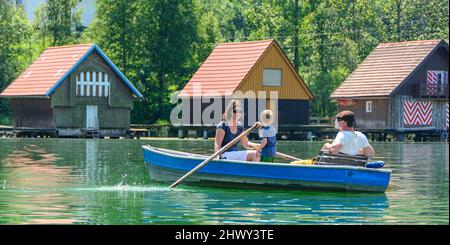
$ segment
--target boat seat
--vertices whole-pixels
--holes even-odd
[[[331,153],[327,151],[320,151],[316,159],[317,159],[317,164],[320,165],[339,165],[356,166],[365,167],[367,163],[368,159],[368,157],[362,155],[358,155],[354,156],[342,153],[334,154]]]

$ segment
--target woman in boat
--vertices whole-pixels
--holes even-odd
[[[233,99],[227,106],[225,111],[223,115],[222,121],[218,124],[216,130],[214,148],[215,152],[219,151],[221,148],[243,133],[244,129],[242,124],[239,121],[243,116],[242,108],[239,100]],[[238,143],[232,146],[221,155],[221,159],[235,160],[246,161],[259,161],[259,156],[256,151],[250,149],[255,149],[260,145],[250,142],[246,136],[241,138],[240,142],[247,150],[238,150]]]
[[[323,146],[322,150],[328,151],[334,154],[341,153],[352,155],[363,155],[367,157],[371,157],[374,155],[374,151],[373,147],[369,144],[366,136],[360,132],[354,130],[354,126],[355,120],[353,112],[349,111],[342,111],[336,115],[335,120],[335,128],[339,130],[338,134],[332,144],[328,143]]]

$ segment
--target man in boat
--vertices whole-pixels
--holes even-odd
[[[242,108],[239,100],[233,98],[227,106],[225,111],[223,115],[222,121],[217,125],[215,137],[214,147],[214,151],[217,152],[224,146],[243,133],[244,129],[242,124],[238,121],[243,117]],[[259,147],[259,144],[252,143],[248,140],[247,136],[243,136],[240,142],[247,150],[238,150],[238,143],[237,143],[224,152],[221,156],[221,159],[235,160],[246,161],[259,161],[259,156],[256,151],[250,149],[255,149]]]
[[[328,151],[334,154],[342,153],[350,155],[363,155],[367,157],[372,157],[374,154],[374,149],[369,143],[366,136],[360,132],[354,130],[354,124],[355,122],[354,113],[350,111],[342,111],[337,114],[335,118],[335,128],[339,130],[333,143],[325,143],[322,149],[324,151]]]

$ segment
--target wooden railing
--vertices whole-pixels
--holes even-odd
[[[435,85],[425,84],[421,84],[420,87],[420,97],[445,97],[449,97],[449,87],[448,83],[444,84]]]

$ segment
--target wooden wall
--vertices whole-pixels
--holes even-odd
[[[54,128],[53,118],[53,114],[52,110],[50,106],[50,99],[46,98],[11,98],[11,106],[13,117],[13,127],[27,127],[47,129],[48,128]]]
[[[278,120],[278,125],[308,125],[309,123],[310,109],[310,105],[309,100],[284,100],[282,99],[278,101],[278,113],[279,111]]]
[[[403,123],[403,100],[420,99],[420,88],[420,84],[426,84],[427,80],[427,70],[443,70],[448,71],[449,67],[449,52],[443,47],[441,47],[425,60],[423,64],[393,91],[389,98],[383,99],[372,99],[373,113],[366,112],[366,101],[371,98],[360,99],[356,99],[356,104],[352,106],[338,106],[338,110],[351,110],[356,114],[357,127],[363,129],[383,129],[385,128],[400,129],[407,127],[421,127],[419,126],[405,126]],[[447,98],[435,99],[421,99],[422,100],[429,100],[433,102],[433,127],[441,127],[445,125],[446,107],[446,103],[448,103],[448,95]]]
[[[133,104],[133,99],[132,92],[117,74],[109,66],[97,52],[93,52],[86,58],[54,92],[51,96],[52,98],[52,107],[57,106],[74,106],[78,104],[106,104],[111,107],[126,107],[131,108]],[[80,97],[76,95],[76,75],[86,71],[95,71],[107,73],[109,79],[111,88],[110,89],[111,92],[109,98]]]
[[[295,70],[290,67],[290,63],[276,44],[272,44],[268,49],[263,57],[256,65],[252,71],[236,90],[244,93],[248,91],[277,91],[279,99],[309,100],[313,98],[308,93],[306,84],[295,74]],[[282,79],[281,86],[263,86],[263,72],[264,68],[274,68],[282,70]]]
[[[420,94],[419,93],[420,84],[427,84],[427,70],[440,70],[449,71],[449,53],[444,47],[440,47],[435,53],[426,59],[422,65],[413,73],[399,86],[394,90],[391,96],[399,96],[401,95],[412,96],[412,98],[418,98]]]
[[[388,125],[389,127],[398,129],[407,128],[430,127],[435,127],[441,130],[444,124],[445,126],[446,108],[446,103],[448,103],[448,96],[443,98],[434,99],[428,98],[420,98],[420,84],[427,84],[427,70],[440,70],[449,71],[449,52],[443,47],[441,47],[425,60],[423,64],[402,83],[398,88],[394,90],[389,101],[389,106],[390,114]],[[406,100],[432,101],[433,105],[433,121],[432,125],[416,126],[418,125],[404,125],[403,120],[403,102]]]
[[[130,128],[130,110],[133,104],[133,97],[130,89],[107,63],[103,59],[97,52],[92,52],[54,92],[51,96],[51,105],[55,112],[53,115],[56,127],[85,128],[86,122],[86,105],[98,105],[98,115],[100,128]],[[84,97],[76,96],[76,77],[80,72],[91,71],[104,72],[108,74],[108,78],[111,85],[109,97]]]
[[[356,128],[361,129],[382,129],[386,128],[388,121],[388,98],[384,99],[355,99],[356,103],[351,106],[338,106],[338,111],[349,110],[355,113],[356,126]],[[366,112],[366,101],[372,101],[372,112]]]
[[[244,111],[244,118],[243,122],[246,127],[251,126],[254,122],[259,121],[259,116],[262,111],[266,109],[270,109],[275,112],[278,112],[276,124],[281,125],[305,125],[309,124],[309,108],[310,110],[309,100],[279,100],[270,105],[266,104],[271,101],[254,99],[242,99],[241,101]],[[197,116],[202,116],[202,112],[209,107],[211,110],[212,101],[203,103],[198,99],[194,99],[190,98],[189,101],[183,104],[183,110],[190,110],[189,116],[185,115],[183,122],[184,125],[193,125],[205,124],[205,121],[198,119],[194,122],[194,114]],[[221,107],[220,111],[216,114],[215,118],[214,125],[221,121],[221,116],[225,110],[226,104],[227,103],[224,98],[214,98],[221,103],[220,107]],[[201,111],[197,111],[194,113],[194,103],[201,105]],[[207,115],[214,119],[214,115],[209,110]]]
[[[446,126],[446,108],[448,103],[449,103],[448,99],[418,99],[411,96],[397,96],[391,98],[389,102],[389,110],[391,111],[388,126],[392,128],[400,129],[409,128],[434,127],[439,130],[444,130]],[[405,100],[429,101],[433,103],[432,121],[432,125],[422,125],[424,126],[416,125],[405,125],[403,121],[403,104]]]

